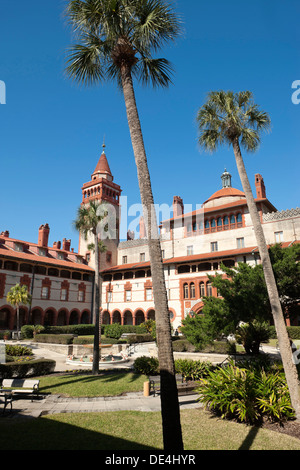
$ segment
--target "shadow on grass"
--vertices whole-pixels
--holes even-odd
[[[18,418],[14,420],[7,418],[0,419],[0,450],[102,450],[108,451],[125,450],[157,450],[156,448],[128,440],[125,438],[116,437],[100,432],[101,424],[99,419],[99,431],[90,430],[71,424],[49,419],[44,417],[35,419],[26,419]]]
[[[57,376],[57,383],[56,381],[49,385],[40,385],[40,393],[51,393],[52,390],[57,387],[68,386],[73,386],[77,384],[81,384],[100,383],[117,383],[121,379],[126,378],[126,375],[130,377],[129,383],[132,383],[136,381],[141,377],[140,374],[135,374],[132,372],[122,370],[118,371],[110,371],[99,372],[99,375],[92,375],[92,373],[75,373],[65,374]]]

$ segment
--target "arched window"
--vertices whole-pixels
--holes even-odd
[[[195,298],[195,284],[192,282],[190,285],[190,298]]]
[[[228,225],[229,223],[228,215],[227,217],[226,215],[223,219],[223,225]]]
[[[209,220],[205,220],[205,226],[206,230],[208,228],[210,228]]]
[[[189,298],[189,294],[188,285],[186,282],[183,287],[183,292],[184,290],[183,295],[184,293],[184,299],[185,299]]]
[[[222,219],[220,216],[217,220],[217,226],[220,227],[222,226]]]
[[[207,288],[207,296],[212,296],[212,286],[210,282],[207,282],[206,286]]]
[[[235,219],[235,215],[231,215],[230,218],[230,222],[231,224],[235,224],[236,220]]]
[[[205,295],[205,286],[204,282],[200,282],[200,297],[204,297]]]
[[[242,221],[242,214],[240,213],[238,213],[236,219],[237,223],[241,223]]]
[[[213,219],[211,221],[211,227],[215,227],[216,225],[216,221],[217,220]]]

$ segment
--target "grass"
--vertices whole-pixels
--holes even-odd
[[[161,417],[159,412],[145,412],[121,411],[119,412],[87,413],[66,413],[46,416],[36,419],[28,420],[4,418],[0,420],[0,450],[6,450],[119,450],[123,451],[142,450],[163,450]],[[195,450],[300,450],[300,441],[280,433],[215,418],[209,413],[200,408],[191,410],[181,410],[181,418],[184,446],[186,451]]]
[[[39,377],[40,381],[40,387],[39,387],[41,394],[46,393],[65,395],[72,397],[116,396],[128,392],[137,392],[143,390],[143,384],[146,380],[145,376],[126,371],[122,372],[113,371],[115,372],[104,372],[96,376],[88,373],[84,374],[66,374],[52,375]]]

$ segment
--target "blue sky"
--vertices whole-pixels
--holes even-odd
[[[259,106],[270,114],[272,122],[272,132],[262,137],[262,143],[257,153],[249,155],[243,153],[250,181],[253,186],[255,172],[263,175],[269,200],[280,210],[299,206],[299,128],[300,106],[292,103],[292,82],[300,79],[299,2],[295,0],[254,0],[250,2],[235,0],[207,2],[200,0],[178,0],[173,3],[183,19],[184,33],[176,42],[161,52],[161,56],[168,58],[175,68],[173,84],[168,90],[156,91],[136,86],[136,94],[152,181],[155,203],[171,205],[174,194],[181,196],[186,204],[199,205],[222,186],[220,176],[225,166],[231,173],[233,186],[242,189],[236,169],[232,149],[223,148],[213,155],[204,154],[197,145],[197,128],[195,118],[209,91],[222,89],[235,91],[251,90]],[[89,180],[100,156],[105,134],[106,154],[116,183],[122,187],[122,195],[128,197],[128,206],[140,202],[136,171],[122,95],[113,84],[86,89],[71,82],[64,74],[66,48],[71,44],[72,36],[63,16],[65,0],[42,1],[38,0],[1,0],[0,57],[0,79],[6,83],[6,105],[0,105],[0,149],[1,167],[0,231],[9,230],[12,237],[37,243],[39,225],[47,222],[50,226],[50,244],[65,237],[72,239],[72,247],[78,249],[78,236],[72,226],[81,198],[81,185]]]

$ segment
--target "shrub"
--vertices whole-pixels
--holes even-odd
[[[74,336],[71,334],[62,334],[58,335],[54,334],[40,334],[35,337],[35,341],[40,343],[45,343],[66,344],[72,344]]]
[[[91,324],[79,324],[77,325],[53,326],[49,326],[45,327],[43,333],[50,334],[63,334],[84,335],[94,335],[95,325]]]
[[[199,379],[207,376],[212,367],[211,363],[198,360],[198,361],[191,360],[187,359],[175,359],[175,370],[177,374],[182,374],[185,381],[192,380],[199,380]]]
[[[55,368],[56,362],[52,360],[44,359],[38,359],[25,362],[11,362],[4,364],[0,364],[0,376],[2,379],[7,378],[22,378],[32,376],[36,376],[47,375],[53,372]]]
[[[154,357],[140,356],[135,361],[133,365],[134,371],[141,374],[146,375],[158,375],[159,373],[159,364],[158,359]]]
[[[104,328],[104,335],[107,337],[112,338],[119,339],[123,333],[123,329],[121,325],[116,323],[116,324],[105,325]]]
[[[255,366],[247,368],[238,367],[231,363],[226,366],[216,368],[216,370],[209,372],[207,377],[200,380],[200,384],[198,391],[200,395],[199,400],[210,410],[220,416],[227,419],[235,419],[240,422],[250,424],[261,423],[264,417],[274,421],[281,421],[294,417],[294,412],[291,404],[287,385],[285,381],[284,374],[280,371],[275,371],[270,368],[267,370]]]
[[[6,350],[6,355],[14,357],[27,356],[33,356],[32,349],[24,346],[19,345],[7,344],[6,344],[5,348]]]
[[[151,334],[145,334],[132,334],[127,338],[127,342],[130,344],[140,343],[147,342],[152,342],[153,340]]]

